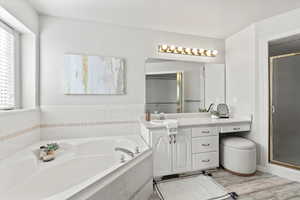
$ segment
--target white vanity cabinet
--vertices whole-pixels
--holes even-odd
[[[150,139],[151,141],[153,153],[153,168],[156,176],[161,176],[165,175],[170,174],[170,173],[172,169],[172,148],[173,144],[171,142],[171,137],[170,137],[166,134],[166,130],[162,129],[158,129],[160,130],[151,131],[150,135],[148,135],[152,137]]]
[[[172,168],[173,166],[172,172],[177,173],[185,172],[190,170],[191,168],[191,131],[190,127],[185,129],[179,129],[179,130],[178,134],[174,137],[173,136],[172,145],[172,154],[173,152],[172,159]]]
[[[179,125],[178,134],[175,136],[168,136],[166,127],[159,125],[153,125],[147,122],[141,123],[142,136],[147,143],[152,147],[154,163],[153,162],[154,176],[157,177],[173,174],[195,171],[211,169],[219,167],[219,137],[220,133],[227,133],[249,131],[251,128],[251,120],[245,119],[225,119],[227,120],[197,119],[192,118],[188,119],[183,119],[179,120]]]
[[[213,128],[209,128],[209,135],[206,129],[200,129],[190,127],[192,128],[179,128],[177,136],[168,136],[165,128],[148,130],[149,129],[144,130],[143,136],[147,142],[151,145],[153,152],[153,157],[154,161],[153,165],[154,171],[154,176],[156,177],[173,174],[186,172],[198,170],[203,170],[218,167],[219,159],[218,151],[219,147],[219,140],[218,133],[217,129]]]
[[[196,128],[192,128],[192,170],[203,170],[208,169],[215,168],[219,167],[219,128],[215,127],[194,127]]]
[[[153,155],[154,161],[154,172],[155,176],[162,176],[170,174],[185,172],[191,170],[191,128],[185,129],[180,128],[176,136],[170,136],[166,133],[166,129],[159,129],[150,131],[149,136],[150,136],[151,144],[153,151],[154,157]]]

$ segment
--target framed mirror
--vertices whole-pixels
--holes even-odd
[[[213,104],[225,103],[225,64],[215,64],[185,61],[170,60],[164,59],[151,58],[146,60],[145,67],[146,95],[145,94],[146,111],[153,113],[181,113],[181,112],[185,113],[206,112],[210,104],[215,103]]]

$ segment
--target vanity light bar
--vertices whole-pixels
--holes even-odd
[[[185,55],[198,56],[215,57],[217,56],[218,52],[217,50],[200,49],[196,48],[191,48],[178,46],[178,47],[173,45],[169,45],[163,44],[164,45],[159,45],[158,50],[161,53],[167,53],[178,54]]]

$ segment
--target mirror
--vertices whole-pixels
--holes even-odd
[[[223,64],[200,63],[200,62],[183,61],[160,59],[152,58],[146,60],[145,68],[146,90],[146,110],[152,113],[178,113],[182,112],[186,113],[193,112],[205,112],[211,103],[219,104],[220,103],[225,103],[225,65]]]

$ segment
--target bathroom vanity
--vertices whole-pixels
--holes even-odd
[[[194,171],[211,169],[219,167],[219,134],[250,131],[251,127],[251,117],[240,117],[225,119],[212,119],[208,117],[187,117],[185,118],[178,118],[178,134],[168,136],[166,127],[162,123],[141,121],[141,133],[144,140],[153,148],[154,168],[154,176],[157,177],[174,174]]]

